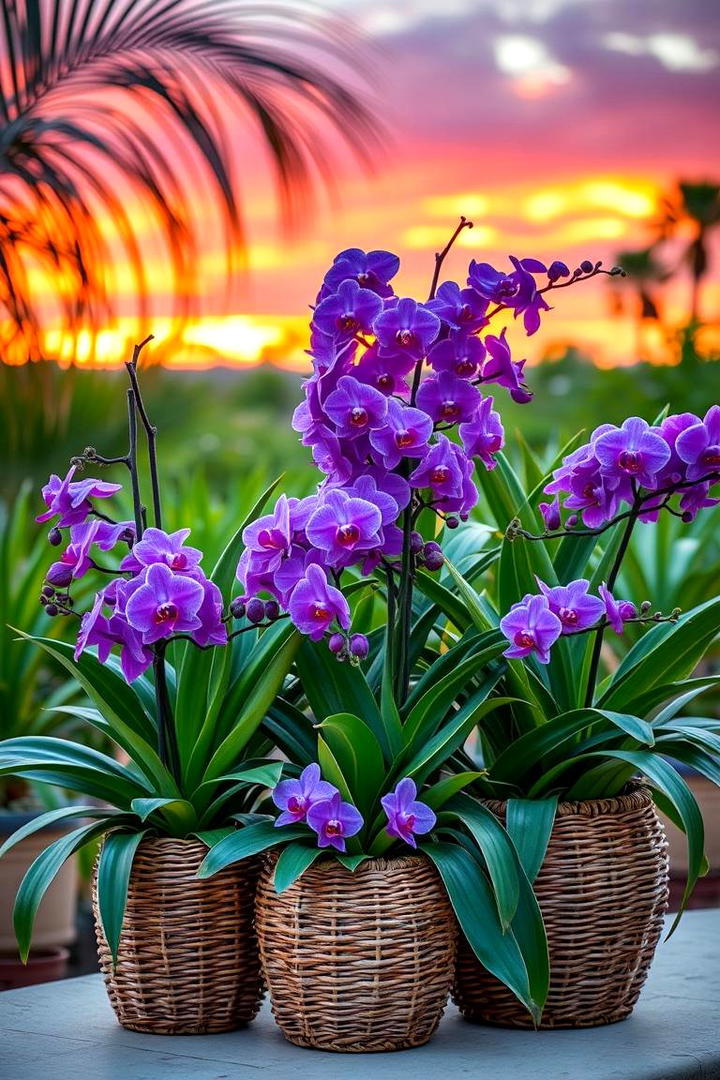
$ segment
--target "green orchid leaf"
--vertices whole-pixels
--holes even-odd
[[[123,832],[114,830],[106,835],[100,850],[97,869],[97,900],[101,925],[106,941],[111,952],[113,965],[117,964],[117,957],[127,901],[129,882],[135,853],[145,834],[144,831]]]
[[[543,862],[554,823],[558,800],[554,797],[545,799],[509,799],[506,805],[506,829],[514,845],[521,863],[529,882],[533,884]]]
[[[278,828],[269,822],[259,822],[234,831],[230,834],[223,837],[211,847],[198,871],[198,877],[202,879],[210,877],[227,867],[243,859],[274,847],[295,840],[308,838],[308,827],[286,826]]]
[[[307,843],[296,841],[286,846],[280,854],[275,867],[273,879],[276,893],[280,894],[287,890],[324,852],[316,846],[311,846]]]

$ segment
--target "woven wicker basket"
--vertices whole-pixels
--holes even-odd
[[[569,1028],[597,1026],[622,1020],[630,1014],[643,987],[662,929],[668,894],[668,856],[664,832],[648,793],[640,787],[619,798],[560,804],[544,862],[534,885],[547,930],[551,970],[550,989],[541,1024],[541,1028]],[[466,942],[460,941],[454,998],[466,1019],[507,1027],[532,1027],[531,1017],[508,990],[480,966]],[[505,805],[487,801],[487,806],[502,819]]]
[[[457,933],[456,923],[444,889],[433,867],[424,857],[367,860],[353,874],[331,858],[315,864],[287,891],[277,896],[273,883],[274,862],[269,861],[260,879],[257,902],[257,929],[262,963],[276,1021],[288,1041],[306,1047],[342,1052],[390,1051],[419,1046],[428,1041],[436,1029],[447,1002],[453,978]]]
[[[196,1034],[228,1031],[246,1025],[256,1015],[263,995],[253,917],[254,894],[260,869],[259,860],[245,860],[204,881],[194,876],[208,849],[198,840],[146,837],[141,841],[134,860],[117,963],[115,968],[99,922],[94,881],[93,900],[100,965],[111,1002],[121,1025],[129,1029],[157,1034]]]

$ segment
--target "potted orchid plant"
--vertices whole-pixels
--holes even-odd
[[[255,811],[264,791],[278,780],[281,765],[268,757],[274,746],[259,726],[289,671],[300,636],[272,602],[244,615],[230,596],[244,525],[233,536],[213,569],[204,570],[202,552],[188,544],[189,529],[164,532],[156,437],[142,397],[138,364],[144,342],[127,365],[129,448],[123,457],[108,459],[89,446],[73,461],[65,479],[53,475],[43,490],[45,509],[36,519],[50,526],[49,540],[59,554],[47,570],[40,598],[47,617],[78,619],[76,645],[49,637],[28,638],[66,668],[90,699],[87,706],[63,705],[56,709],[97,729],[118,748],[115,757],[69,739],[25,735],[0,742],[0,774],[56,785],[86,797],[82,803],[53,810],[21,827],[3,844],[0,855],[47,826],[76,819],[76,826],[43,849],[22,879],[15,902],[14,925],[22,959],[27,957],[37,908],[63,863],[84,845],[103,839],[93,883],[99,954],[112,1003],[123,1026],[157,1033],[221,1032],[251,1021],[261,1000],[261,983],[253,921],[253,900],[259,865],[251,860],[208,883],[195,877],[210,842]],[[126,521],[111,512],[122,485],[86,476],[86,468],[124,468],[129,475],[134,516]],[[152,526],[142,501],[138,449],[139,426],[146,433]],[[83,589],[92,575],[103,580],[83,615],[76,608],[78,580]],[[245,525],[260,512],[268,492],[248,513]]]
[[[685,715],[698,696],[720,684],[718,674],[693,674],[720,631],[720,596],[710,596],[686,610],[658,611],[650,598],[633,604],[617,590],[634,537],[657,528],[661,520],[672,515],[686,525],[720,501],[711,491],[720,481],[720,407],[712,406],[703,418],[689,413],[660,416],[653,425],[638,417],[596,429],[588,441],[574,440],[547,472],[528,455],[525,481],[501,454],[496,470],[481,475],[486,515],[506,534],[500,548],[462,555],[443,582],[423,583],[428,596],[442,607],[460,636],[447,656],[465,657],[463,641],[483,641],[500,630],[508,663],[496,689],[507,699],[479,729],[478,777],[472,789],[519,840],[519,855],[535,887],[548,931],[551,978],[542,1026],[589,1026],[621,1019],[630,1013],[638,997],[661,932],[667,900],[667,847],[656,806],[688,837],[688,874],[681,912],[704,866],[702,816],[681,771],[688,766],[714,784],[720,784],[720,721],[714,716]],[[525,1027],[526,1015],[465,946],[460,951],[456,995],[465,1016],[487,1022]],[[632,641],[620,659],[607,638]]]
[[[510,704],[517,691],[501,692],[507,643],[499,626],[459,636],[443,604],[461,604],[436,578],[448,553],[458,558],[469,542],[459,527],[479,500],[474,476],[492,468],[503,441],[503,426],[484,387],[499,384],[521,403],[530,399],[521,361],[513,360],[506,333],[487,333],[491,319],[502,314],[521,317],[528,335],[536,331],[550,291],[608,272],[597,262],[570,271],[564,264],[513,259],[509,274],[472,260],[466,288],[440,277],[454,240],[472,223],[463,218],[444,250],[437,254],[428,301],[396,296],[391,284],[400,261],[390,252],[350,249],[339,254],[325,277],[311,317],[313,372],[292,422],[324,476],[316,495],[300,500],[280,497],[273,512],[247,527],[238,571],[246,607],[275,601],[306,638],[296,654],[295,675],[270,708],[264,727],[288,759],[284,778],[273,791],[276,815],[217,840],[199,871],[203,879],[261,851],[274,851],[259,884],[257,923],[262,959],[276,1018],[287,1038],[301,1045],[348,1051],[397,1049],[426,1042],[438,1023],[452,979],[453,911],[473,954],[538,1022],[548,990],[548,954],[538,906],[515,841],[522,839],[468,792],[483,773],[462,754],[471,732]]]

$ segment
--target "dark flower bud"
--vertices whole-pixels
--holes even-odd
[[[46,579],[50,584],[61,588],[69,585],[73,578],[72,568],[64,563],[58,562],[51,565],[46,575]]]
[[[74,606],[74,602],[72,598],[68,592],[63,594],[57,594],[56,599],[57,603],[71,608]]]
[[[423,537],[419,532],[413,531],[410,535],[410,549],[413,554],[419,554],[423,547],[424,543]]]
[[[642,602],[640,606],[640,610],[641,614],[644,614],[651,609],[651,602],[646,600]]]
[[[448,529],[456,529],[459,525],[459,521],[457,517],[446,517],[445,524]]]
[[[578,522],[578,518],[577,514],[571,514],[566,520],[565,526],[567,529],[571,529],[575,527]]]
[[[59,614],[59,609],[55,604],[49,603],[45,607],[45,611],[48,616],[53,617]]]
[[[235,619],[240,619],[244,617],[246,612],[246,605],[244,600],[238,597],[232,600],[229,609],[231,616]]]
[[[363,659],[367,657],[369,650],[369,643],[367,637],[362,634],[353,634],[349,641],[349,651],[351,656],[359,659]]]
[[[583,260],[580,264],[580,269],[584,274],[588,274],[592,273],[595,268],[593,263],[589,260]]]
[[[563,277],[566,277],[570,275],[569,269],[565,263],[559,260],[555,260],[549,267],[547,273],[550,282],[554,282]]]
[[[265,603],[256,597],[248,601],[246,608],[246,615],[249,622],[256,624],[262,622],[265,616]]]
[[[39,597],[39,601],[41,605],[46,606],[48,603],[48,598],[44,595],[42,593]]]
[[[50,585],[45,585],[41,591],[41,595],[48,598],[52,597],[55,593],[55,589]]]
[[[444,556],[442,550],[438,544],[434,542],[428,542],[423,549],[423,556],[425,565],[429,571],[434,572],[440,570],[444,563]]]
[[[273,621],[279,618],[280,612],[280,607],[276,600],[271,600],[265,603],[265,611],[264,609],[265,618],[269,621]]]
[[[49,543],[53,546],[59,546],[62,542],[62,533],[57,527],[53,527],[48,534],[48,539]]]
[[[682,513],[682,521],[685,523],[689,523],[693,521],[693,516],[690,511],[686,511]]]
[[[334,654],[338,655],[342,653],[345,647],[345,638],[343,634],[339,633],[333,633],[328,640],[328,649]]]

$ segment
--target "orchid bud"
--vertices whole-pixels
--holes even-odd
[[[271,600],[266,602],[264,611],[265,617],[268,621],[274,621],[280,617],[280,607],[276,600]]]
[[[369,652],[369,643],[367,637],[362,634],[353,634],[349,641],[349,649],[350,655],[358,659],[365,659]]]
[[[459,521],[457,517],[450,516],[445,518],[445,524],[448,529],[456,529],[459,525]]]
[[[49,543],[53,546],[59,546],[62,542],[62,533],[57,527],[53,527],[48,534],[48,539]]]
[[[263,601],[257,598],[253,598],[246,604],[246,617],[250,623],[255,624],[262,622],[265,616],[265,605]]]
[[[583,260],[580,264],[580,269],[584,274],[588,274],[592,273],[595,268],[593,263],[589,260]]]
[[[423,557],[426,568],[432,572],[440,570],[444,563],[444,556],[441,548],[437,543],[432,541],[425,544],[423,551]]]
[[[246,605],[244,600],[238,597],[233,600],[232,601],[229,608],[231,616],[235,619],[240,619],[244,617],[246,612]]]
[[[53,617],[58,615],[59,611],[58,607],[54,604],[48,603],[45,607],[45,611],[48,616]]]
[[[566,277],[569,276],[570,272],[566,264],[561,261],[557,260],[550,265],[547,272],[548,278],[552,284],[553,283],[562,277]]]
[[[413,531],[410,535],[410,549],[413,554],[419,554],[423,548],[424,542],[422,535],[418,531]]]
[[[41,591],[41,596],[48,598],[52,597],[55,593],[55,589],[50,585],[45,585]]]
[[[52,585],[60,587],[65,587],[70,584],[73,578],[73,574],[72,567],[62,562],[55,562],[49,569],[46,576],[46,580]]]
[[[328,648],[333,654],[338,655],[342,653],[345,647],[345,638],[343,634],[339,633],[333,633],[328,640]]]

